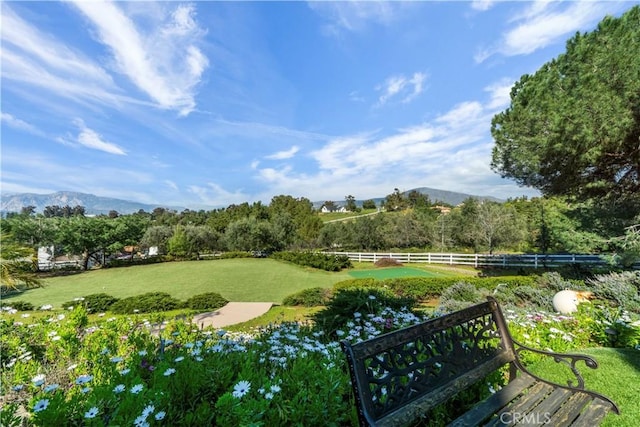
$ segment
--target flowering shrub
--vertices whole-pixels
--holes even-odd
[[[23,415],[34,425],[136,425],[215,425],[226,426],[249,425],[357,425],[357,420],[345,359],[335,338],[359,341],[423,321],[424,317],[413,313],[407,308],[386,306],[386,294],[378,291],[355,290],[360,293],[348,305],[347,293],[342,293],[342,303],[333,307],[360,307],[341,314],[344,319],[327,332],[319,328],[293,323],[267,327],[249,334],[197,329],[189,322],[175,320],[168,323],[155,323],[147,316],[112,317],[91,324],[82,306],[60,315],[52,312],[28,324],[14,309],[5,309],[0,319],[0,376],[0,425],[21,425]],[[616,345],[640,345],[640,324],[625,313],[610,312],[594,304],[583,308],[573,317],[552,315],[547,313],[505,310],[512,333],[517,340],[538,348],[562,351],[603,343],[613,330],[618,331]],[[448,411],[442,410],[434,415],[444,417]]]

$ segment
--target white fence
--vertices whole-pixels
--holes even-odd
[[[601,265],[608,265],[607,259],[599,255],[554,255],[532,254],[506,255],[435,253],[395,253],[385,252],[371,253],[349,252],[323,252],[327,254],[346,255],[353,262],[375,262],[382,258],[392,258],[404,263],[417,263],[459,265],[467,265],[478,267],[494,266],[499,267],[517,267],[548,268],[574,264]]]

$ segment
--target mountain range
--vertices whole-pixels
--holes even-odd
[[[50,194],[20,193],[16,194],[2,194],[0,204],[0,212],[20,212],[23,207],[34,206],[36,213],[42,213],[46,206],[84,206],[86,215],[94,215],[107,214],[111,211],[116,211],[120,214],[129,214],[143,210],[151,213],[156,207],[162,207],[180,212],[186,208],[180,207],[154,205],[119,199],[98,196],[91,194],[66,191],[60,191]],[[461,203],[467,198],[472,197],[482,200],[502,201],[491,197],[477,196],[461,193],[435,189],[426,187],[421,187],[404,192],[403,195],[414,190],[428,196],[432,202],[441,202],[455,206]],[[372,198],[378,206],[385,197]],[[314,207],[319,208],[324,202],[313,202]],[[336,205],[344,205],[344,201],[336,201]],[[357,205],[362,205],[362,200],[356,200]]]

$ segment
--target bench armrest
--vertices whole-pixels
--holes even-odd
[[[517,341],[512,339],[516,357],[513,363],[522,371],[531,376],[543,382],[564,388],[581,391],[603,400],[611,404],[613,411],[619,414],[619,410],[616,404],[611,400],[605,396],[595,392],[585,389],[585,382],[576,365],[579,361],[583,361],[586,366],[592,369],[598,369],[598,362],[593,358],[587,355],[568,353],[557,353],[538,349],[527,346]],[[520,354],[526,351],[550,357],[557,363],[561,363],[568,367],[575,377],[577,383],[575,386],[573,380],[567,380],[567,386],[542,378],[528,370],[521,361]]]

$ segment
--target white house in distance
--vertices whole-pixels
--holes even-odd
[[[329,207],[323,204],[320,210],[321,213],[330,213],[334,212],[343,213],[350,212],[343,206],[336,206],[333,210]]]

